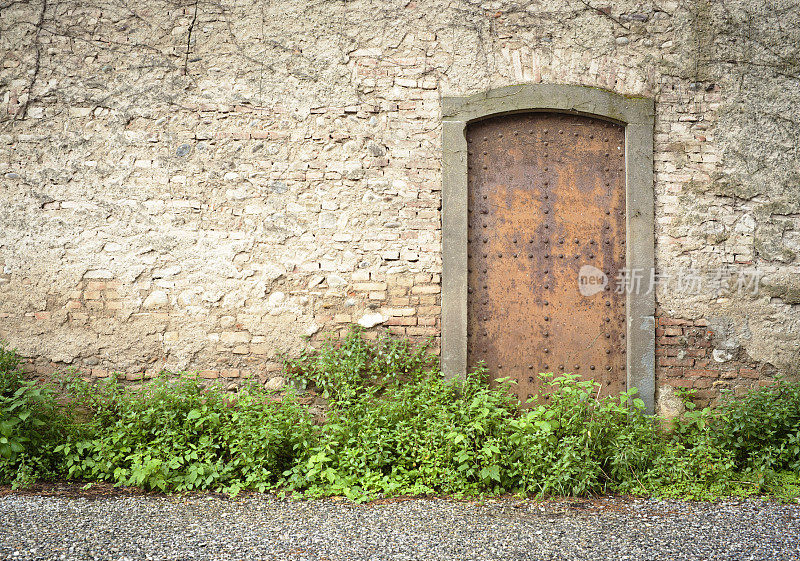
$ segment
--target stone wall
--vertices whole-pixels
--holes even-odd
[[[655,169],[657,273],[677,280],[688,271],[758,271],[763,285],[755,294],[716,285],[688,292],[665,281],[659,288],[658,384],[733,387],[795,371],[800,350],[800,157],[800,13],[790,0],[622,2],[573,1],[487,2],[461,0],[347,1],[119,1],[41,0],[10,4],[0,12],[2,114],[0,127],[0,334],[40,371],[69,366],[100,377],[117,370],[134,379],[162,370],[199,370],[207,377],[269,376],[279,368],[277,357],[356,324],[412,337],[437,337],[440,329],[441,201],[440,97],[465,95],[516,83],[575,83],[656,99]]]

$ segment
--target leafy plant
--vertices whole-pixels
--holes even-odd
[[[430,343],[414,346],[406,339],[383,337],[372,343],[364,339],[360,330],[354,327],[342,342],[331,338],[321,349],[312,351],[304,350],[297,359],[284,359],[284,367],[290,375],[304,385],[311,382],[319,389],[324,397],[343,402],[355,397],[366,388],[378,389],[383,384],[391,384],[401,380],[412,382],[418,381],[435,366],[436,357],[429,353]]]
[[[0,482],[12,482],[15,487],[27,485],[41,476],[55,473],[57,460],[52,450],[65,436],[69,422],[67,415],[59,405],[51,388],[45,385],[38,385],[23,378],[18,355],[13,351],[0,346]]]
[[[779,380],[774,384],[750,391],[740,398],[727,400],[717,409],[718,420],[715,425],[717,442],[719,446],[731,451],[736,468],[746,470],[789,470],[800,473],[800,383],[786,380]]]
[[[330,339],[319,349],[286,361],[286,374],[325,396],[325,411],[314,416],[307,405],[312,399],[291,389],[277,394],[253,383],[234,394],[191,378],[162,377],[135,391],[113,380],[95,386],[74,375],[64,378],[60,391],[23,380],[16,354],[0,349],[0,480],[21,486],[50,475],[170,491],[220,490],[234,495],[244,489],[274,490],[311,496],[343,495],[359,502],[383,495],[453,494],[457,496],[508,493],[531,495],[580,495],[611,492],[700,499],[768,493],[787,501],[800,495],[800,383],[783,381],[715,407],[695,408],[690,390],[682,394],[688,409],[666,433],[658,420],[643,414],[644,404],[634,390],[599,399],[597,384],[572,375],[541,374],[541,391],[522,408],[510,390],[514,380],[503,379],[489,385],[485,369],[478,368],[459,381],[442,378],[429,344],[417,345],[387,336],[368,342],[358,330],[340,340]]]
[[[171,380],[163,377],[145,389],[136,392],[122,389],[114,380],[88,395],[94,414],[82,432],[56,449],[63,455],[67,476],[92,480],[110,480],[120,484],[163,490],[219,489],[234,494],[245,488],[265,490],[273,487],[281,471],[292,465],[297,451],[304,448],[311,431],[311,418],[292,392],[279,399],[255,385],[239,393],[235,400],[218,387],[205,388],[194,379]]]

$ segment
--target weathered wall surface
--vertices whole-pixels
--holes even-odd
[[[0,10],[2,115],[0,129],[0,335],[41,369],[70,365],[101,377],[116,369],[134,378],[160,370],[201,370],[206,377],[267,376],[277,368],[276,352],[294,352],[315,338],[357,322],[414,337],[438,336],[441,259],[440,98],[518,83],[578,83],[656,99],[655,171],[657,268],[664,281],[657,291],[661,326],[657,336],[658,384],[693,385],[710,398],[718,388],[741,386],[796,367],[800,350],[800,143],[800,13],[794,1],[619,2],[576,1],[478,2],[465,0],[222,2],[37,0],[9,4]],[[685,282],[686,271],[703,270],[710,279],[723,266],[735,274],[757,267],[764,283],[758,294],[707,284],[699,289]]]

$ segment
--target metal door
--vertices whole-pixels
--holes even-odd
[[[600,382],[602,395],[613,394],[626,389],[625,357],[626,333],[625,296],[615,283],[625,266],[625,177],[624,126],[585,116],[553,113],[525,113],[491,118],[473,123],[467,128],[469,193],[468,274],[468,363],[471,368],[483,362],[492,378],[509,377],[517,381],[516,391],[523,403],[540,387],[538,372],[574,373]]]

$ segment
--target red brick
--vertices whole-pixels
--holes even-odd
[[[670,378],[663,380],[665,384],[667,384],[674,387],[691,388],[693,384],[693,380],[682,378]]]
[[[690,358],[679,359],[676,357],[659,357],[658,362],[659,366],[690,367],[694,365],[694,360]]]
[[[438,330],[433,327],[409,327],[405,330],[408,336],[433,336],[438,334]]]
[[[760,372],[756,370],[748,368],[740,368],[738,371],[738,375],[743,378],[757,379],[761,377]]]
[[[417,325],[417,317],[391,317],[384,323],[388,326],[413,326]]]
[[[434,316],[439,316],[441,312],[441,306],[435,306],[426,306],[418,308],[418,314],[421,316],[431,315]]]
[[[661,336],[656,339],[657,345],[681,345],[682,343],[680,342],[678,337],[673,337]]]
[[[719,376],[719,372],[714,370],[706,369],[688,369],[686,372],[686,376],[690,378],[709,377],[717,378]]]
[[[658,324],[664,326],[678,326],[689,325],[691,322],[687,320],[672,318],[661,317],[663,318],[659,318]]]

